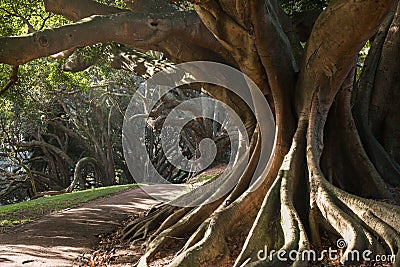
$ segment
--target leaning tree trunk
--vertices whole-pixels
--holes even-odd
[[[84,178],[82,173],[84,169],[88,167],[89,166],[93,168],[94,170],[98,169],[98,162],[93,158],[89,157],[85,157],[85,158],[80,159],[75,166],[73,182],[72,180],[71,184],[63,191],[69,193],[73,191],[76,185],[79,183],[79,186],[81,190],[85,189],[85,187],[86,179]]]
[[[204,23],[216,37],[231,53],[243,72],[253,78],[264,91],[274,108],[277,125],[277,143],[271,166],[264,174],[262,185],[254,191],[247,190],[248,181],[253,174],[261,153],[260,136],[254,133],[253,139],[257,140],[250,162],[235,188],[221,200],[194,208],[182,208],[163,206],[142,219],[137,219],[125,228],[123,238],[132,242],[139,239],[146,240],[147,249],[138,265],[146,266],[173,241],[188,237],[188,242],[181,242],[173,252],[176,256],[169,266],[285,266],[289,263],[300,266],[308,264],[300,259],[293,262],[280,262],[276,253],[266,261],[258,259],[257,253],[267,245],[268,249],[304,252],[312,245],[322,247],[322,232],[333,240],[344,239],[348,245],[341,260],[354,250],[362,251],[369,248],[375,254],[400,255],[400,208],[372,199],[387,199],[392,197],[387,186],[396,186],[400,181],[399,165],[394,156],[399,154],[395,131],[388,132],[388,127],[394,127],[394,113],[400,110],[391,108],[391,96],[399,95],[398,68],[390,68],[397,66],[400,59],[398,52],[399,41],[398,32],[399,10],[392,12],[394,1],[355,1],[351,3],[339,0],[326,9],[318,19],[309,39],[302,62],[296,62],[295,49],[284,33],[284,20],[275,1],[245,1],[241,9],[232,9],[229,4],[199,3],[195,8]],[[356,84],[355,73],[357,55],[363,46],[375,34],[375,39],[360,80]],[[381,125],[387,125],[384,133],[373,131]],[[356,102],[353,117],[352,100]],[[297,64],[301,65],[296,79]],[[212,192],[201,192],[209,197]],[[261,77],[268,77],[267,84]],[[384,86],[383,91],[376,86]],[[189,194],[200,194],[196,191]]]

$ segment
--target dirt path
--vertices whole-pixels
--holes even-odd
[[[135,188],[119,194],[93,201],[82,206],[46,216],[34,222],[14,228],[12,232],[0,234],[0,266],[46,266],[50,267],[63,266],[76,266],[75,261],[80,254],[92,251],[98,244],[98,235],[113,232],[120,226],[121,221],[127,219],[129,215],[147,210],[153,205],[159,203],[139,188]],[[148,186],[151,190],[152,194],[158,194],[159,196],[172,198],[178,194],[179,190],[173,191],[169,190],[167,191],[157,186]]]

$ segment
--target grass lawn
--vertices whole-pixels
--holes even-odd
[[[134,184],[124,185],[105,187],[86,190],[63,194],[54,196],[44,197],[19,203],[2,206],[0,206],[0,233],[7,227],[11,227],[23,223],[31,221],[49,213],[77,206],[82,203],[85,203],[98,198],[114,194],[138,186]]]
[[[219,176],[219,174],[200,174],[197,179],[196,183],[202,183],[215,178]]]

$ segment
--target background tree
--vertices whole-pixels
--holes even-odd
[[[181,152],[176,151],[172,140],[176,138],[175,132],[169,126],[165,126],[164,123],[169,113],[179,105],[188,100],[201,97],[209,97],[199,91],[188,89],[175,89],[162,96],[149,115],[146,132],[146,147],[151,162],[156,169],[158,173],[162,174],[165,179],[174,183],[181,183],[186,181],[191,177],[198,175],[200,171],[191,170],[186,171],[172,164],[168,161],[167,154],[170,158],[174,158],[176,154]],[[230,118],[224,118],[223,126],[215,120],[196,118],[187,123],[183,128],[180,134],[180,149],[185,157],[189,159],[196,159],[199,155],[199,144],[202,139],[209,138],[215,142],[217,149],[217,154],[211,167],[222,164],[224,165],[228,164],[230,155],[230,140],[228,134],[224,129],[226,124]],[[200,106],[204,113],[208,113],[211,116],[216,116],[216,106],[205,102]],[[189,110],[181,110],[181,113],[185,113],[189,117],[195,118],[194,114]],[[161,128],[167,135],[162,138]],[[172,123],[179,124],[179,117]],[[162,142],[165,142],[163,150]],[[181,114],[182,119],[185,114]]]
[[[399,107],[398,56],[400,8],[396,0],[378,1],[333,1],[318,15],[310,16],[312,28],[300,39],[307,43],[302,47],[291,20],[284,12],[279,2],[262,0],[242,1],[227,0],[191,1],[195,10],[160,0],[126,1],[127,9],[88,0],[43,0],[47,12],[61,15],[75,23],[53,29],[40,31],[20,37],[1,37],[0,62],[12,66],[10,81],[14,81],[17,67],[33,60],[62,52],[58,56],[67,56],[76,49],[98,43],[114,41],[139,49],[159,51],[175,63],[199,60],[215,61],[234,66],[253,79],[262,91],[273,109],[277,125],[277,142],[271,165],[261,162],[267,168],[259,175],[263,182],[254,192],[247,189],[257,161],[262,160],[261,141],[253,116],[236,97],[220,88],[204,86],[209,94],[225,102],[240,114],[253,141],[252,157],[236,187],[221,200],[195,208],[162,207],[145,218],[135,221],[126,228],[124,238],[131,240],[146,238],[148,247],[139,264],[145,267],[159,251],[169,243],[189,236],[189,240],[176,246],[177,255],[169,266],[192,266],[257,265],[286,266],[287,262],[279,262],[276,253],[270,262],[257,261],[257,252],[264,248],[304,251],[312,245],[320,246],[324,235],[333,241],[343,236],[348,245],[344,256],[352,250],[371,249],[374,253],[400,255],[400,208],[381,200],[393,198],[389,188],[399,185],[399,120],[397,114]],[[369,39],[372,43],[360,76],[356,75],[358,55]],[[207,199],[215,192],[195,190],[189,194]],[[234,176],[231,172],[224,177],[227,182]],[[292,263],[296,265],[306,264],[299,259]],[[306,1],[294,1],[294,7]],[[133,64],[131,70],[137,70],[138,65]],[[224,186],[220,179],[214,183]]]
[[[124,113],[131,97],[141,79],[129,72],[135,59],[141,60],[140,64],[149,66],[168,65],[164,59],[157,64],[155,57],[138,52],[114,43],[93,46],[77,51],[65,62],[54,59],[52,63],[41,68],[34,63],[26,68],[28,80],[24,77],[19,80],[1,101],[3,114],[0,119],[2,127],[0,132],[3,155],[6,160],[3,167],[4,179],[0,188],[1,204],[39,196],[69,192],[77,188],[82,189],[92,187],[112,185],[118,183],[134,182],[123,157],[121,136]],[[173,183],[185,182],[192,173],[178,169],[169,163],[161,147],[159,127],[169,110],[183,101],[202,94],[192,90],[178,90],[175,94],[171,94],[168,99],[168,107],[162,103],[151,115],[158,127],[148,127],[150,159],[160,173]],[[216,137],[219,132],[211,123],[193,121],[183,132],[187,132],[181,146],[189,157],[193,157],[196,144],[201,136]],[[110,59],[113,49],[124,52],[124,57],[120,59],[117,66],[116,60]],[[224,152],[226,141],[226,135],[219,135],[220,153]],[[109,66],[110,62],[120,68],[128,70],[114,70]],[[98,66],[89,69],[95,61]],[[8,167],[10,161],[16,169]],[[150,75],[143,71],[142,76]],[[37,77],[32,78],[32,71]],[[30,91],[25,89],[31,85]]]
[[[32,189],[37,189],[29,196],[36,197],[45,194],[61,193],[65,191],[72,191],[78,182],[81,190],[88,186],[109,185],[121,182],[121,177],[116,177],[116,172],[123,176],[122,166],[125,166],[122,154],[117,152],[121,150],[121,139],[120,134],[123,115],[122,107],[127,104],[130,98],[129,90],[120,88],[121,79],[117,81],[108,73],[103,73],[107,78],[107,84],[102,80],[82,88],[83,84],[78,85],[66,80],[62,83],[60,79],[56,82],[58,89],[51,89],[35,88],[35,94],[27,94],[23,98],[16,95],[16,99],[11,99],[15,92],[2,99],[1,134],[1,142],[3,154],[17,166],[26,170],[31,177]],[[90,185],[80,173],[89,167],[93,173],[95,181]],[[101,78],[101,69],[91,69],[89,76],[93,72],[97,73],[97,79]],[[9,190],[3,190],[0,194],[8,194],[13,190],[8,186]],[[22,91],[21,83],[15,89]],[[86,75],[82,72],[81,79]],[[40,98],[36,97],[40,94]]]

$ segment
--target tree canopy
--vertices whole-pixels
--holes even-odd
[[[237,114],[247,130],[249,161],[237,160],[238,165],[244,164],[244,169],[236,167],[208,183],[179,198],[187,201],[205,200],[203,205],[183,207],[166,204],[151,210],[147,216],[133,221],[123,229],[123,239],[132,242],[143,242],[145,250],[137,266],[148,266],[158,258],[171,259],[168,266],[304,266],[313,260],[299,257],[283,260],[279,251],[295,251],[299,256],[313,248],[321,250],[338,240],[344,240],[346,244],[339,260],[343,263],[356,251],[372,250],[372,255],[393,255],[400,258],[400,211],[395,193],[400,183],[400,123],[397,114],[399,110],[399,37],[400,6],[397,0],[315,1],[238,0],[176,1],[154,0],[114,1],[71,0],[43,0],[43,5],[37,0],[28,5],[18,1],[2,2],[0,47],[2,108],[7,127],[18,124],[14,129],[21,129],[19,117],[25,113],[15,115],[16,108],[27,111],[53,97],[62,91],[64,102],[71,102],[70,110],[98,91],[92,89],[104,83],[123,82],[124,86],[107,90],[108,94],[130,85],[132,73],[143,78],[153,77],[159,70],[174,69],[174,64],[196,61],[213,61],[238,69],[256,84],[271,108],[276,122],[275,148],[271,160],[267,158],[266,140],[262,138],[262,121],[267,120],[268,113],[257,114],[262,105],[250,85],[244,85],[242,90],[253,97],[250,105],[255,107],[256,113],[237,94],[214,84],[192,84],[191,88],[206,94],[226,104]],[[207,200],[233,183],[234,187],[216,201],[208,204]],[[170,111],[179,101],[166,97],[163,109]],[[274,251],[268,259],[260,258],[259,252],[266,246]],[[112,105],[93,105],[109,115]],[[105,152],[101,164],[110,163],[112,153]],[[97,119],[95,127],[100,127],[108,115]],[[80,139],[89,138],[75,125]],[[253,177],[259,182],[257,189],[252,186]],[[194,136],[204,138],[209,136],[195,132]],[[55,105],[48,108],[52,112],[60,107]],[[198,121],[203,125],[210,124],[205,120]],[[44,115],[26,112],[37,117]],[[108,175],[116,175],[113,169]]]

